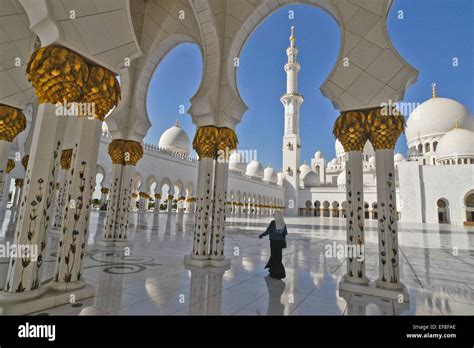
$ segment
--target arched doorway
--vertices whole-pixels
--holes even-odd
[[[470,225],[474,225],[474,192],[469,192],[465,199],[465,206],[466,220],[465,224]]]
[[[314,212],[314,216],[319,217],[320,217],[321,213],[320,215],[320,203],[319,201],[315,201],[314,204],[315,209]]]
[[[448,208],[449,203],[446,199],[442,198],[437,201],[437,205],[438,221],[440,223],[449,223],[449,219]]]

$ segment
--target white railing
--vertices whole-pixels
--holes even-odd
[[[146,150],[159,153],[166,156],[172,157],[172,158],[181,160],[189,162],[197,162],[197,159],[192,157],[189,155],[174,151],[162,148],[155,144],[143,142],[143,149]],[[102,130],[102,137],[104,137],[108,139],[112,139],[112,135],[107,131]]]

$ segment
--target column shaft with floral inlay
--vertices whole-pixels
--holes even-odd
[[[63,149],[61,152],[60,162],[60,166],[61,170],[59,174],[59,190],[58,194],[55,214],[53,228],[56,230],[60,230],[62,225],[63,219],[64,205],[65,207],[67,196],[66,198],[69,185],[70,175],[70,171],[72,156],[73,149],[72,148],[68,149]]]
[[[346,229],[346,247],[348,251],[347,260],[347,272],[344,276],[343,280],[349,283],[365,285],[369,283],[369,279],[366,277],[365,272],[364,250],[365,246],[364,225],[364,203],[363,180],[362,151],[367,140],[366,131],[366,114],[364,110],[344,112],[339,116],[335,123],[333,132],[337,139],[341,142],[347,155],[347,159],[345,168],[346,172],[346,200],[347,204],[346,213],[347,218]],[[321,211],[321,216],[323,216],[325,211]]]
[[[116,244],[129,243],[127,236],[128,228],[128,220],[131,207],[132,185],[132,181],[136,165],[143,155],[143,149],[140,143],[132,140],[114,139],[109,145],[108,151],[113,163],[113,171],[106,216],[106,221],[103,240],[97,243],[104,245],[112,245]]]
[[[217,146],[218,128],[214,126],[203,126],[198,128],[193,141],[193,147],[199,155],[198,175],[197,186],[197,200],[195,218],[195,225],[193,241],[193,248],[190,257],[185,259],[185,262],[193,264],[193,260],[199,261],[208,260],[209,256],[209,235],[211,231],[211,220],[213,192],[212,192],[214,176],[214,162],[217,152],[216,144]]]
[[[379,277],[376,282],[378,287],[391,290],[400,290],[404,289],[404,285],[400,280],[397,214],[396,191],[395,182],[394,155],[393,150],[400,135],[404,131],[405,123],[404,118],[395,110],[388,114],[387,108],[378,108],[369,114],[367,121],[369,137],[375,151],[376,163],[377,207],[379,247]]]
[[[238,141],[235,131],[229,128],[219,128],[217,143],[217,153],[214,174],[213,201],[213,207],[211,234],[211,247],[210,254],[211,260],[217,261],[221,261],[225,259],[224,253],[225,225],[225,207],[227,199],[227,193],[228,171],[230,153],[237,148]]]

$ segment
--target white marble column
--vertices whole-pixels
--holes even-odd
[[[347,220],[346,229],[348,256],[347,259],[347,272],[343,278],[345,282],[364,285],[369,283],[369,279],[365,276],[365,267],[364,250],[365,246],[364,229],[364,205],[363,182],[363,176],[362,151],[347,151],[346,174],[346,199],[347,205],[346,212]]]
[[[394,290],[402,290],[404,286],[400,279],[399,262],[398,230],[397,223],[395,176],[393,153],[393,149],[375,149],[376,161],[377,191],[378,234],[379,238],[379,277],[376,282],[377,286],[385,289]]]
[[[211,225],[212,203],[212,194],[214,165],[214,159],[209,157],[203,157],[199,159],[198,170],[197,193],[197,203],[195,217],[195,228],[194,232],[192,253],[185,258],[185,263],[200,266],[208,264],[209,252],[209,247],[208,243]]]
[[[131,207],[131,201],[132,179],[135,171],[135,167],[131,165],[113,164],[113,172],[112,183],[110,188],[109,201],[107,208],[105,229],[104,230],[104,238],[98,241],[98,244],[108,246],[125,244],[129,243],[127,234],[128,230],[128,220]]]
[[[61,150],[60,167],[58,182],[60,186],[57,198],[55,214],[54,219],[53,229],[58,231],[61,229],[63,218],[64,207],[66,203],[69,184],[70,174],[70,169],[72,157],[72,148],[70,148]]]
[[[159,213],[160,209],[161,199],[161,195],[159,194],[155,194],[155,198],[154,213],[157,214]]]
[[[173,198],[174,200],[173,192],[170,190],[168,194],[167,201],[167,212],[170,213],[172,212]]]
[[[210,251],[211,265],[216,266],[225,266],[230,264],[230,259],[226,259],[224,254],[225,228],[226,212],[225,212],[227,196],[228,168],[228,161],[221,161],[217,160],[215,163],[213,197],[213,205],[211,231],[211,249]]]
[[[67,189],[67,199],[64,209],[54,280],[49,286],[57,290],[68,290],[80,288],[86,284],[83,275],[83,266],[88,238],[90,213],[92,202],[92,193],[94,189],[102,121],[85,117],[78,117],[75,126],[72,160],[69,179],[70,183]]]
[[[114,139],[109,145],[108,151],[113,163],[113,171],[106,216],[106,220],[103,239],[97,241],[97,245],[110,246],[118,246],[130,244],[127,234],[129,223],[129,215],[131,207],[132,183],[136,165],[143,155],[143,149],[141,144],[137,141],[118,139]]]
[[[25,189],[20,202],[19,216],[15,234],[15,243],[29,246],[38,250],[38,256],[36,260],[29,258],[22,261],[11,259],[5,287],[0,297],[4,301],[14,301],[20,299],[24,300],[40,296],[43,291],[40,287],[42,277],[43,255],[48,240],[47,236],[50,225],[49,217],[54,193],[54,184],[56,180],[61,144],[59,139],[65,128],[65,119],[55,115],[55,106],[50,104],[40,104],[38,108],[36,123],[33,134],[30,156],[25,178]]]

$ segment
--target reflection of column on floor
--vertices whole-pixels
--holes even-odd
[[[202,315],[206,314],[206,301],[202,301],[206,297],[207,285],[207,272],[203,269],[195,269],[190,271],[191,273],[191,281],[190,286],[189,299],[187,299],[188,305],[188,313],[196,315]]]
[[[230,265],[225,267],[214,268],[208,271],[207,282],[206,310],[206,315],[222,315],[221,308],[223,285],[223,277],[226,271],[230,269]]]
[[[143,149],[140,143],[132,140],[114,139],[109,145],[108,151],[113,163],[113,172],[106,217],[106,226],[104,230],[104,239],[99,242],[99,244],[108,245],[113,245],[117,243],[128,243],[128,236],[127,236],[129,221],[129,215],[131,207],[132,185],[132,180],[136,165],[143,155]]]

